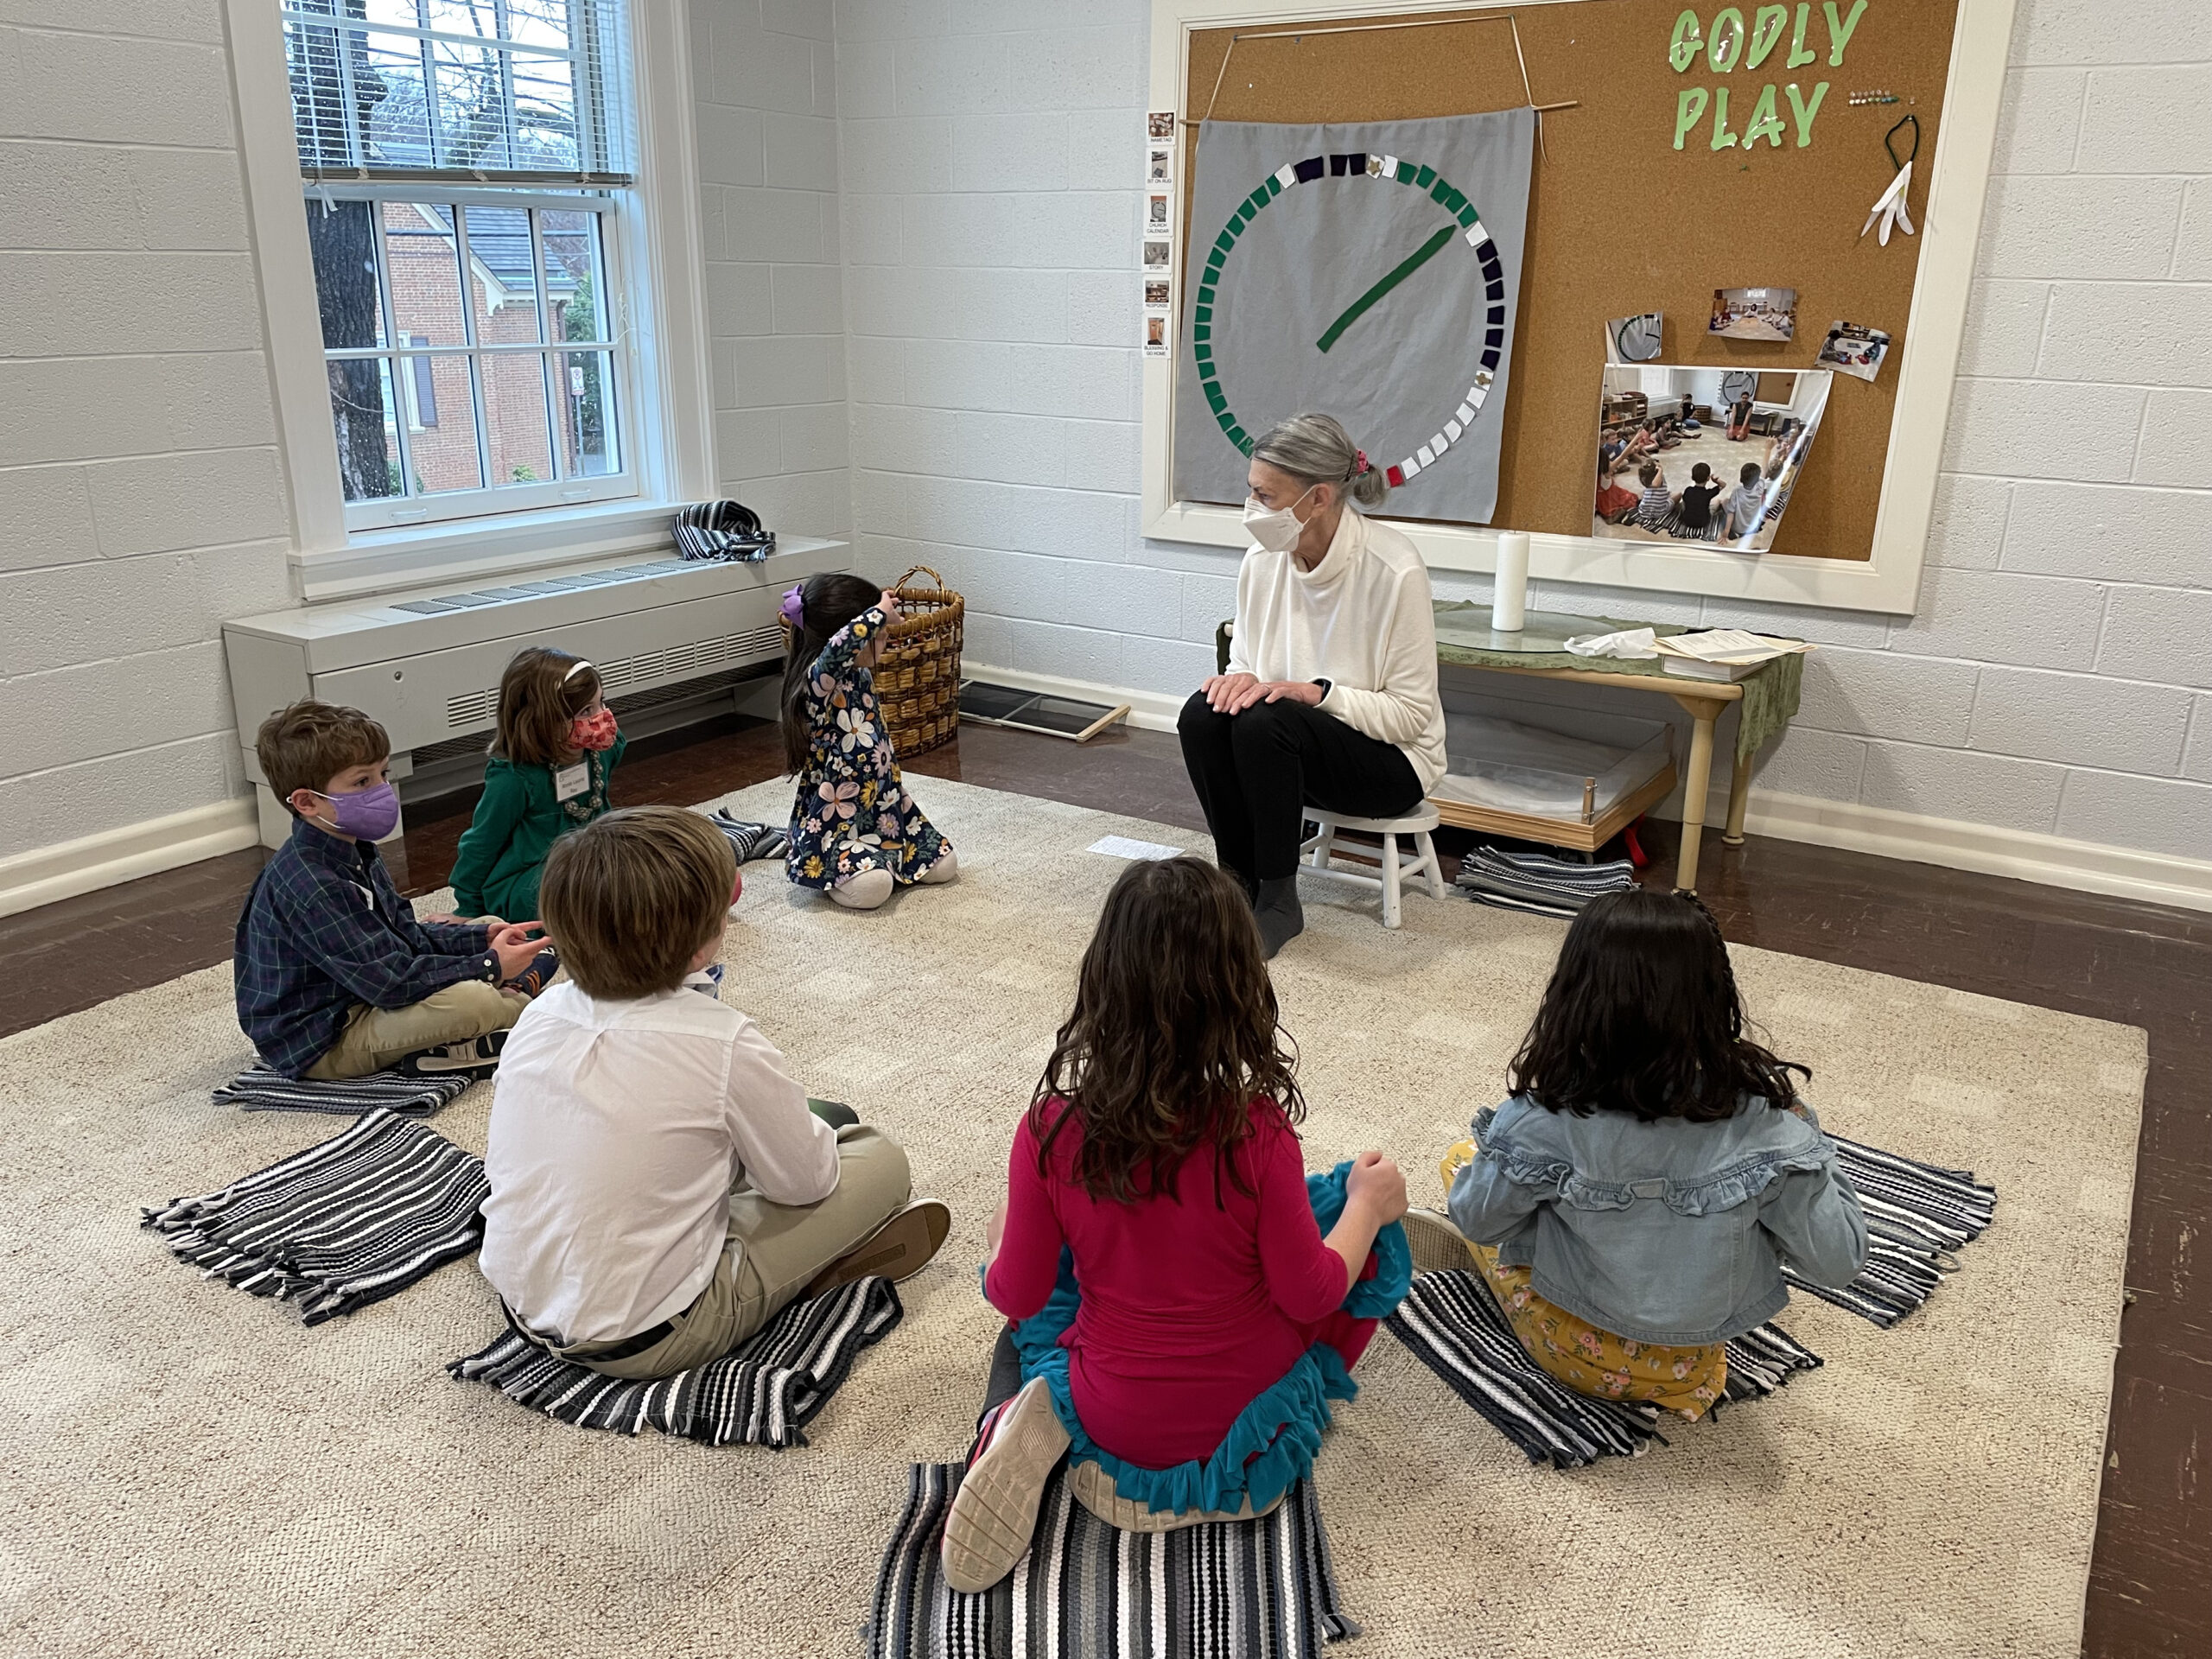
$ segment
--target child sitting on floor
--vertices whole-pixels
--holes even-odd
[[[674,806],[614,811],[554,843],[542,881],[543,910],[569,977],[539,996],[510,1036],[490,1115],[481,1268],[518,1326],[564,1357],[604,1374],[631,1379],[666,1377],[719,1358],[791,1302],[869,1274],[905,1279],[928,1262],[950,1229],[944,1205],[911,1201],[908,1159],[899,1145],[836,1107],[815,1112],[776,1049],[747,1015],[685,987],[721,951],[735,862],[730,842],[707,817]]]
[[[559,837],[608,810],[610,778],[626,747],[593,664],[564,651],[530,646],[515,655],[502,677],[498,700],[496,734],[472,823],[461,838],[450,880],[463,916],[537,917],[539,882],[549,850]]]
[[[1695,1420],[1723,1396],[1726,1341],[1775,1316],[1789,1301],[1781,1261],[1823,1287],[1849,1284],[1866,1262],[1869,1235],[1859,1202],[1789,1074],[1810,1072],[1776,1057],[1750,1036],[1719,925],[1694,896],[1637,887],[1595,899],[1573,923],[1533,1026],[1510,1069],[1513,1098],[1475,1119],[1474,1141],[1454,1147],[1444,1162],[1451,1217],[1417,1211],[1408,1227],[1422,1266],[1465,1265],[1468,1250],[1529,1357],[1550,1376],[1584,1395],[1655,1404]]]
[[[391,747],[383,727],[359,710],[305,699],[269,716],[257,731],[255,753],[266,784],[295,819],[288,842],[264,866],[249,893],[236,931],[233,983],[240,1024],[269,1067],[285,1077],[336,1082],[370,1075],[401,1061],[412,1072],[481,1071],[495,1064],[503,1036],[528,1003],[518,979],[540,984],[552,969],[533,923],[498,925],[420,922],[393,885],[374,843],[397,825],[399,804],[387,777]]]
[[[1349,1370],[1408,1283],[1403,1176],[1379,1154],[1365,1153],[1330,1176],[1306,1177],[1295,1126],[1304,1113],[1250,907],[1231,878],[1199,859],[1133,862],[1115,884],[1081,964],[1076,1002],[1013,1143],[1007,1199],[994,1224],[985,1294],[1014,1325],[1001,1337],[993,1388],[943,1539],[947,1582],[970,1592],[998,1581],[1027,1548],[1043,1487],[1065,1452],[1076,1499],[1117,1527],[1146,1531],[1267,1512],[1309,1468],[1334,1400],[1353,1395]]]
[[[781,706],[787,766],[798,777],[785,862],[792,883],[823,892],[845,908],[870,911],[882,906],[897,887],[952,881],[958,869],[953,849],[923,814],[904,785],[890,737],[874,694],[871,670],[880,652],[885,632],[899,615],[897,597],[849,574],[831,572],[813,575],[785,594],[781,613],[791,632]]]

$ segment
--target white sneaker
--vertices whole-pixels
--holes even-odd
[[[940,1554],[947,1584],[963,1593],[979,1593],[1003,1580],[1029,1548],[1044,1488],[1071,1442],[1054,1409],[1048,1384],[1039,1376],[985,1417],[945,1522]]]
[[[882,906],[891,895],[894,887],[894,880],[890,872],[879,868],[864,871],[847,878],[829,889],[829,896],[840,906],[851,910],[871,911]]]
[[[920,885],[944,885],[957,879],[958,873],[957,855],[954,849],[948,847],[943,852],[939,859],[918,879]]]
[[[1471,1269],[1475,1264],[1468,1243],[1446,1212],[1417,1207],[1409,1209],[1402,1219],[1415,1273],[1457,1269]]]

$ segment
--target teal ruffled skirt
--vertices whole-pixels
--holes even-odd
[[[1148,1469],[1122,1460],[1090,1439],[1074,1408],[1069,1375],[1069,1352],[1059,1341],[1076,1317],[1081,1299],[1069,1253],[1063,1251],[1057,1287],[1041,1312],[1012,1328],[1025,1382],[1039,1376],[1046,1380],[1058,1416],[1071,1438],[1071,1461],[1095,1463],[1111,1477],[1118,1495],[1158,1513],[1235,1512],[1249,1499],[1255,1510],[1265,1510],[1309,1471],[1332,1414],[1329,1402],[1355,1398],[1357,1390],[1342,1353],[1325,1341],[1313,1344],[1285,1376],[1254,1398],[1235,1419],[1224,1440],[1207,1458],[1163,1469]],[[1410,1250],[1402,1225],[1393,1222],[1378,1234],[1375,1248],[1377,1272],[1353,1284],[1340,1308],[1355,1319],[1380,1319],[1395,1309],[1411,1283]],[[1349,1161],[1326,1174],[1307,1175],[1308,1196],[1318,1224],[1325,1236],[1343,1213]]]

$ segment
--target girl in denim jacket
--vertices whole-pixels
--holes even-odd
[[[1459,1265],[1468,1250],[1532,1359],[1552,1376],[1586,1395],[1656,1404],[1695,1420],[1723,1395],[1726,1340],[1775,1316],[1788,1302],[1781,1262],[1816,1284],[1842,1287],[1864,1267],[1869,1239],[1860,1204],[1789,1074],[1810,1078],[1807,1067],[1779,1059],[1750,1036],[1722,936],[1710,914],[1694,897],[1637,888],[1594,899],[1573,924],[1536,1018],[1510,1071],[1513,1097],[1475,1118],[1472,1137],[1446,1157],[1450,1217],[1420,1211],[1406,1218],[1421,1265]]]

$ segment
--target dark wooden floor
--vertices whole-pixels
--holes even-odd
[[[1732,941],[2148,1028],[2151,1055],[2127,1270],[2132,1304],[2125,1313],[2083,1650],[2098,1659],[2155,1655],[2212,1656],[2212,917],[1757,837],[1732,850],[1707,837],[1703,893]],[[0,920],[0,1036],[226,958],[238,907],[263,858],[251,850]],[[1171,735],[1123,729],[1087,745],[969,726],[952,747],[915,759],[907,769],[1196,829],[1204,827]],[[621,800],[694,803],[778,774],[782,766],[771,728],[733,718],[633,744],[620,774]],[[410,894],[441,887],[474,801],[463,794],[409,810],[407,836],[390,850],[396,877]],[[1652,880],[1673,868],[1674,826],[1647,825]]]

